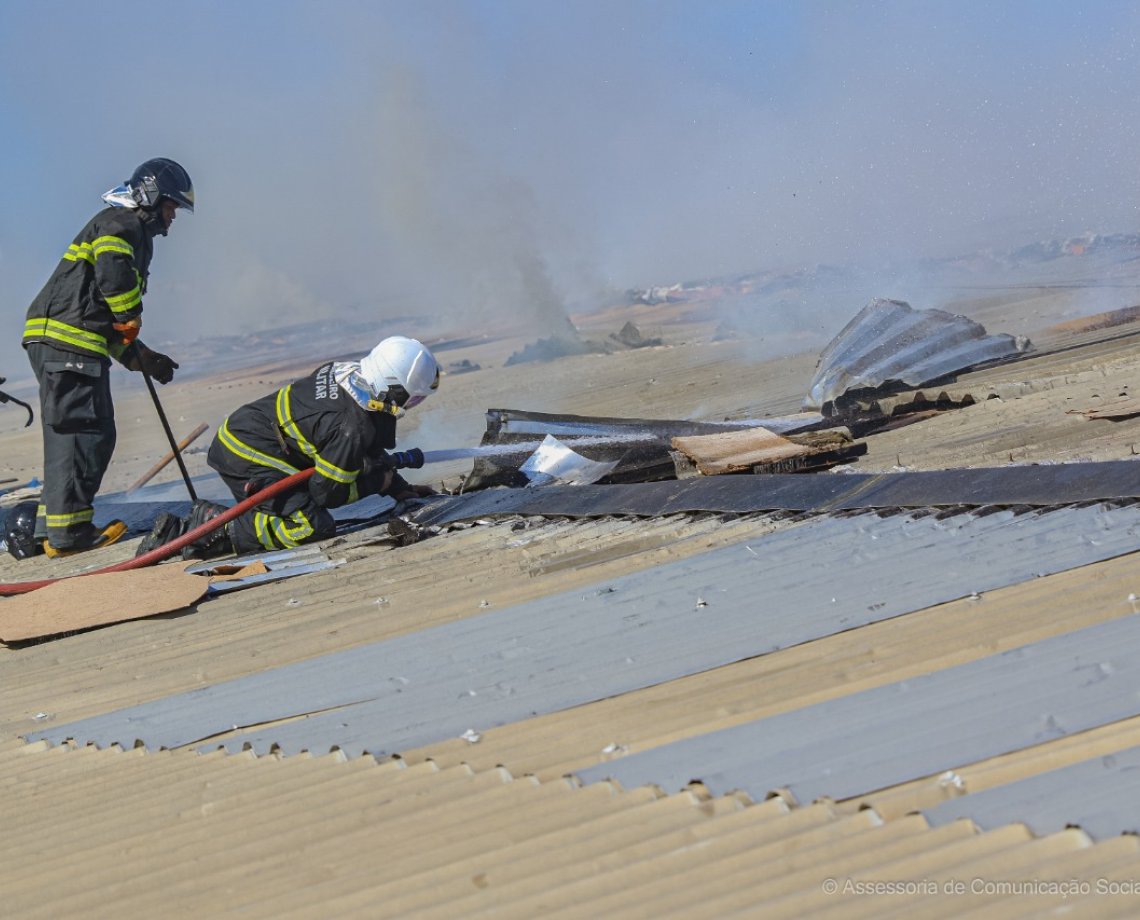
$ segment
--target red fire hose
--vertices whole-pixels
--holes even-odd
[[[168,558],[189,544],[220,527],[254,507],[279,494],[290,490],[307,480],[315,470],[309,467],[272,484],[176,539],[145,554],[98,569],[65,578],[81,577],[86,575],[110,573],[145,567]],[[5,584],[0,584],[0,597],[17,595],[30,592],[65,579],[47,579],[45,580]]]

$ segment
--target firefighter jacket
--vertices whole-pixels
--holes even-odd
[[[123,348],[122,336],[113,329],[113,325],[140,318],[153,249],[153,238],[161,221],[154,214],[136,209],[108,207],[95,215],[79,233],[28,310],[22,343],[44,342],[58,349],[76,354],[118,358]]]
[[[334,508],[380,492],[384,472],[393,469],[392,482],[383,493],[396,495],[410,487],[394,470],[386,452],[396,445],[396,417],[386,412],[365,410],[336,384],[333,373],[333,361],[316,369],[313,373],[236,410],[221,425],[210,453],[210,465],[225,475],[266,483],[314,466],[315,470],[308,482],[310,496],[321,507]]]

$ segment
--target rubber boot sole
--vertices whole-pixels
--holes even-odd
[[[127,531],[127,527],[121,520],[113,520],[105,526],[96,540],[86,546],[66,548],[54,548],[46,539],[43,543],[44,552],[50,558],[57,558],[70,556],[111,545],[119,540]]]

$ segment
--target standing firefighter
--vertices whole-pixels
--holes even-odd
[[[222,423],[209,449],[208,464],[219,473],[238,502],[303,469],[314,468],[314,474],[296,490],[276,496],[196,539],[182,550],[184,558],[211,558],[222,555],[285,549],[333,536],[336,524],[329,510],[377,493],[400,500],[432,494],[431,487],[409,485],[396,469],[423,466],[421,451],[396,452],[396,422],[405,410],[417,405],[438,388],[439,366],[430,351],[416,340],[396,335],[385,339],[358,362],[326,362],[309,375],[236,410]],[[137,555],[142,555],[197,528],[227,510],[224,506],[199,500],[185,520],[169,514],[159,514],[151,534],[141,542]]]
[[[166,236],[178,208],[194,210],[194,190],[187,172],[171,159],[157,158],[142,163],[127,182],[102,196],[108,206],[95,215],[77,235],[27,313],[22,342],[39,383],[44,462],[43,487],[35,525],[35,547],[52,556],[67,555],[109,544],[120,538],[126,529],[118,520],[98,528],[93,522],[93,503],[115,448],[116,431],[109,379],[112,357],[132,371],[145,371],[162,384],[170,382],[177,365],[170,357],[147,348],[138,338],[155,235]]]

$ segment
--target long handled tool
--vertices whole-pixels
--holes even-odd
[[[197,496],[193,487],[178,445],[175,440],[150,375],[144,364],[140,359],[142,374],[163,427],[172,452],[180,470],[189,494],[191,501],[197,501]]]
[[[23,427],[28,427],[33,423],[34,415],[32,408],[26,403],[1,391],[0,392],[0,403],[4,403],[11,402],[24,408],[28,413],[28,420]],[[4,383],[6,378],[0,376],[0,383]]]

